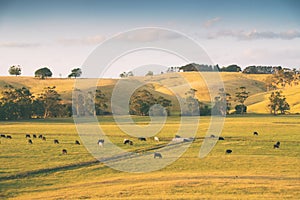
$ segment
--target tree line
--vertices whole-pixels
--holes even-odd
[[[44,79],[48,77],[52,77],[53,74],[51,70],[47,67],[43,67],[38,69],[34,72],[35,77],[37,77],[41,79]],[[14,75],[17,76],[21,75],[22,69],[20,65],[14,65],[10,67],[8,71],[10,75]],[[81,76],[82,74],[82,70],[79,68],[74,68],[73,70],[72,68],[70,75],[69,73],[68,78],[72,78],[72,77],[76,78]]]

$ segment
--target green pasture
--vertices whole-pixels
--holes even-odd
[[[0,122],[0,134],[12,135],[12,139],[1,138],[0,151],[0,199],[300,199],[300,116],[296,115],[284,116],[256,115],[247,115],[245,116],[232,116],[226,117],[225,122],[221,136],[225,138],[224,142],[220,140],[206,158],[201,159],[198,157],[200,148],[210,123],[210,117],[201,117],[195,140],[185,153],[176,161],[170,165],[158,171],[143,173],[130,173],[117,171],[106,166],[102,163],[96,162],[83,145],[75,145],[75,140],[82,142],[78,135],[72,118],[66,119],[35,120],[12,122]],[[176,135],[180,122],[180,117],[169,117],[165,125],[157,135],[160,139],[159,144],[149,137],[146,142],[142,142],[122,132],[116,125],[111,116],[106,117],[99,117],[100,126],[112,142],[127,151],[136,151],[149,148],[168,143]],[[31,138],[34,144],[28,144],[25,134],[45,135],[46,141],[36,138]],[[134,117],[134,121],[141,126],[147,126],[149,122],[149,117]],[[135,144],[131,146],[122,144],[124,138],[132,139]],[[282,142],[279,149],[273,149],[273,144],[278,141]],[[68,149],[68,155],[62,155],[61,149]],[[230,154],[224,153],[227,148],[234,151]],[[60,144],[53,144],[53,139],[58,139]],[[253,135],[254,130],[258,132],[258,136]]]

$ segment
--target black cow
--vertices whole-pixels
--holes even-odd
[[[42,139],[43,137],[43,135],[39,135],[38,138]]]
[[[275,145],[274,143],[273,149],[274,148],[275,149],[280,147],[280,142],[278,140]]]
[[[256,131],[252,134],[258,136],[258,132],[257,133]]]
[[[142,141],[146,141],[146,138],[144,137],[139,137],[138,140]]]
[[[80,145],[80,142],[77,140],[76,139],[75,144]]]
[[[211,133],[210,138],[215,138],[216,136],[212,134]]]
[[[28,141],[29,144],[33,144],[32,140],[30,138]]]
[[[154,158],[160,158],[161,160],[162,156],[161,153],[155,152],[154,154]]]
[[[54,139],[54,144],[59,144],[59,141],[56,139]]]
[[[62,154],[67,154],[67,150],[65,149],[63,149],[62,152]]]
[[[33,134],[33,138],[37,138],[36,134]]]
[[[25,137],[26,138],[31,138],[30,134],[26,134]]]
[[[133,142],[132,141],[128,139],[124,139],[123,144],[126,144],[133,145]]]
[[[42,140],[46,141],[46,137],[44,136],[43,135]]]
[[[6,136],[7,135],[1,134],[1,137],[5,138]]]
[[[232,150],[231,149],[227,149],[226,152],[228,154],[232,153]]]
[[[181,136],[177,135],[175,135],[175,138],[181,138]]]
[[[218,140],[225,140],[224,137],[219,137]]]
[[[12,139],[12,136],[8,135],[5,137],[8,139]]]

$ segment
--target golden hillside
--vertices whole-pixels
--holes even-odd
[[[159,75],[142,77],[132,77],[128,79],[137,81],[143,84],[147,84],[146,87],[156,95],[160,95],[175,101],[174,90],[181,96],[184,96],[187,91],[187,88],[193,88],[197,90],[196,95],[199,100],[207,102],[210,101],[210,96],[205,82],[199,73],[193,72],[184,72],[180,73],[167,73]],[[247,74],[239,73],[223,72],[219,74],[224,84],[226,91],[234,97],[237,88],[244,85],[250,93],[250,95],[246,102],[249,113],[267,113],[269,112],[267,108],[270,92],[267,92],[265,86],[265,79],[271,75],[257,74]],[[74,88],[75,79],[55,78],[50,78],[43,80],[32,77],[16,77],[12,76],[0,77],[0,88],[2,88],[6,85],[10,84],[16,87],[20,87],[24,86],[30,89],[31,92],[36,95],[42,92],[43,88],[50,86],[56,86],[57,91],[60,93],[65,101],[70,101],[73,88]],[[288,87],[283,90],[283,94],[286,96],[287,100],[291,107],[291,113],[300,113],[300,86],[295,86],[291,87]],[[97,82],[97,85],[102,87],[103,91],[110,96],[112,89],[113,91],[114,85],[121,79],[102,79]],[[214,79],[215,75],[210,72],[203,72],[203,77]],[[95,82],[95,79],[79,79],[81,80]],[[210,83],[214,83],[213,79]],[[176,109],[179,105],[175,105]]]

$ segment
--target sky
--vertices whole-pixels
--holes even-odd
[[[217,0],[204,1],[180,0],[150,1],[135,0],[121,1],[114,0],[106,1],[86,1],[82,0],[66,1],[0,0],[0,76],[7,76],[9,67],[13,65],[21,65],[23,76],[34,76],[34,71],[42,67],[48,67],[53,73],[53,77],[67,77],[73,68],[83,68],[83,77],[89,76],[85,71],[87,60],[91,54],[107,41],[125,32],[145,27],[156,27],[176,32],[188,37],[202,47],[213,63],[222,67],[232,64],[236,64],[244,68],[250,65],[265,65],[280,66],[300,69],[300,1],[294,0],[259,0],[247,1],[229,0],[225,1]],[[114,77],[123,72],[150,65],[156,66],[161,65],[164,70],[164,65],[179,66],[185,64],[187,60],[176,58],[172,55],[151,51],[143,51],[125,55],[110,66],[98,66],[108,68],[106,77]],[[134,36],[135,40],[149,44],[155,39],[156,33],[152,31],[143,35]],[[175,42],[176,38],[172,34],[161,38],[166,43]],[[101,56],[105,57],[105,51]]]

